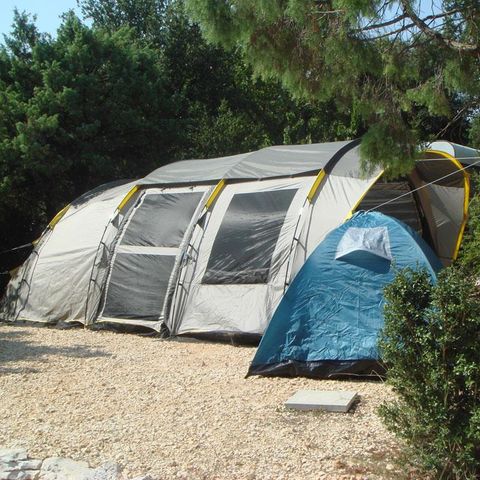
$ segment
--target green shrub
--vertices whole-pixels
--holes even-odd
[[[461,268],[465,275],[470,275],[480,278],[480,173],[474,173],[470,176],[472,190],[477,193],[471,199],[469,205],[469,218],[467,226],[465,230],[459,257],[456,263],[456,267]]]
[[[389,368],[388,381],[398,395],[398,400],[381,407],[380,414],[388,428],[406,441],[413,459],[426,470],[434,471],[438,478],[452,478],[464,479],[480,477],[480,301],[478,289],[475,285],[475,275],[468,274],[464,268],[458,266],[447,268],[439,274],[437,285],[432,285],[428,274],[424,271],[403,270],[399,273],[393,283],[386,288],[385,326],[379,342],[382,358]]]

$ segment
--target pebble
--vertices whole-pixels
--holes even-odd
[[[33,459],[59,457],[80,463],[80,471],[90,465],[97,465],[98,480],[109,480],[105,461],[114,460],[125,479],[160,480],[173,478],[204,479],[265,480],[284,477],[289,480],[316,480],[322,475],[332,480],[356,477],[361,466],[363,479],[395,478],[397,467],[394,459],[399,445],[386,430],[376,412],[380,404],[395,397],[389,387],[380,382],[342,381],[255,377],[243,378],[256,349],[209,342],[188,341],[176,342],[130,334],[80,329],[63,330],[20,324],[0,324],[0,444],[17,451],[12,454],[27,460],[27,451]],[[283,406],[285,401],[299,389],[314,390],[356,390],[362,398],[353,413],[288,412]]]

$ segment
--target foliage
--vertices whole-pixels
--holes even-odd
[[[469,216],[457,262],[457,267],[461,269],[465,275],[471,275],[473,278],[480,279],[480,173],[475,172],[470,175],[471,183],[471,187],[475,194],[471,197],[469,205]]]
[[[357,134],[357,126],[348,115],[340,114],[332,102],[294,100],[278,82],[255,78],[238,50],[228,52],[203,40],[199,27],[187,19],[182,1],[142,0],[79,0],[80,8],[94,25],[89,28],[71,13],[66,14],[55,38],[38,31],[32,18],[23,13],[16,12],[11,33],[0,47],[0,224],[7,227],[0,230],[0,250],[28,242],[37,237],[55,213],[85,191],[107,181],[141,176],[164,163],[185,158],[202,158],[240,153],[272,144],[313,142],[350,138]],[[8,267],[0,256],[0,272]]]
[[[468,275],[458,267],[448,267],[439,274],[438,281],[434,286],[426,271],[400,271],[393,283],[386,288],[385,326],[379,344],[382,358],[388,366],[388,381],[398,396],[397,401],[383,405],[379,411],[388,428],[405,440],[411,451],[411,458],[417,460],[420,466],[435,473],[438,478],[475,479],[480,473],[480,351],[478,347],[480,336],[480,299],[474,276]]]
[[[173,110],[170,99],[165,93],[164,73],[155,51],[137,42],[129,30],[122,29],[111,35],[99,30],[90,30],[71,14],[67,15],[55,39],[39,34],[27,15],[16,12],[14,32],[0,52],[0,224],[8,227],[0,230],[0,248],[30,240],[61,207],[85,191],[107,181],[145,173],[167,159],[177,134],[171,119]]]
[[[113,30],[120,25],[131,27],[140,32],[139,38],[157,46],[166,73],[168,94],[174,98],[176,106],[176,117],[181,125],[182,139],[174,153],[174,158],[199,158],[239,153],[273,144],[325,141],[350,138],[358,133],[349,115],[339,113],[331,102],[324,103],[316,101],[296,100],[276,81],[266,81],[252,75],[252,70],[245,62],[241,50],[226,51],[222,48],[208,43],[203,39],[199,27],[188,19],[182,1],[166,2],[159,0],[131,0],[127,3],[120,0],[78,0],[83,12],[92,20],[95,26]],[[138,1],[140,10],[163,11],[161,21],[154,22],[143,16],[143,23],[133,21],[130,11]],[[160,23],[164,26],[160,29],[151,26]],[[102,14],[106,10],[110,11],[109,15]]]
[[[334,0],[323,1],[311,0],[187,0],[188,9],[194,19],[199,22],[206,37],[211,41],[229,47],[241,46],[256,73],[268,78],[278,78],[297,96],[335,102],[336,108],[357,118],[363,129],[368,130],[362,146],[362,156],[372,164],[380,164],[395,173],[408,172],[416,155],[418,143],[438,135],[464,143],[467,133],[464,128],[478,113],[477,109],[480,92],[480,11],[477,2],[455,0],[432,3],[430,7],[420,0],[362,0],[358,1]]]
[[[127,26],[131,28],[134,32],[136,37],[146,40],[154,44],[161,45],[163,36],[166,29],[166,12],[169,1],[167,0],[77,0],[77,4],[81,7],[81,11],[85,17],[93,19],[97,25],[100,25],[112,33],[121,28]]]

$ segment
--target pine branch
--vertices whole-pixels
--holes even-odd
[[[428,18],[423,19],[418,16],[413,10],[408,0],[400,0],[403,9],[405,13],[412,21],[415,26],[421,30],[424,34],[448,47],[452,48],[459,51],[467,51],[473,53],[479,52],[480,48],[478,45],[459,42],[444,36],[438,31],[428,26],[424,21]],[[445,12],[444,17],[449,12]]]

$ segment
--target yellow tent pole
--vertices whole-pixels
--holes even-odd
[[[118,211],[122,210],[124,207],[129,201],[135,193],[139,190],[139,186],[138,185],[134,185],[129,191],[120,203],[117,208]]]
[[[63,217],[67,212],[71,205],[69,204],[64,207],[64,208],[60,210],[50,222],[48,225],[49,228],[53,230],[58,223]]]
[[[307,196],[307,198],[310,203],[313,203],[313,200],[322,182],[326,175],[325,170],[321,169],[317,175]]]
[[[213,191],[210,195],[205,204],[205,209],[209,210],[221,192],[224,188],[226,184],[226,180],[222,178],[215,187]]]
[[[374,179],[373,183],[363,192],[359,199],[352,208],[348,214],[345,219],[345,221],[350,219],[353,215],[355,211],[361,203],[365,197],[371,189],[381,177],[384,173],[383,169]]]

